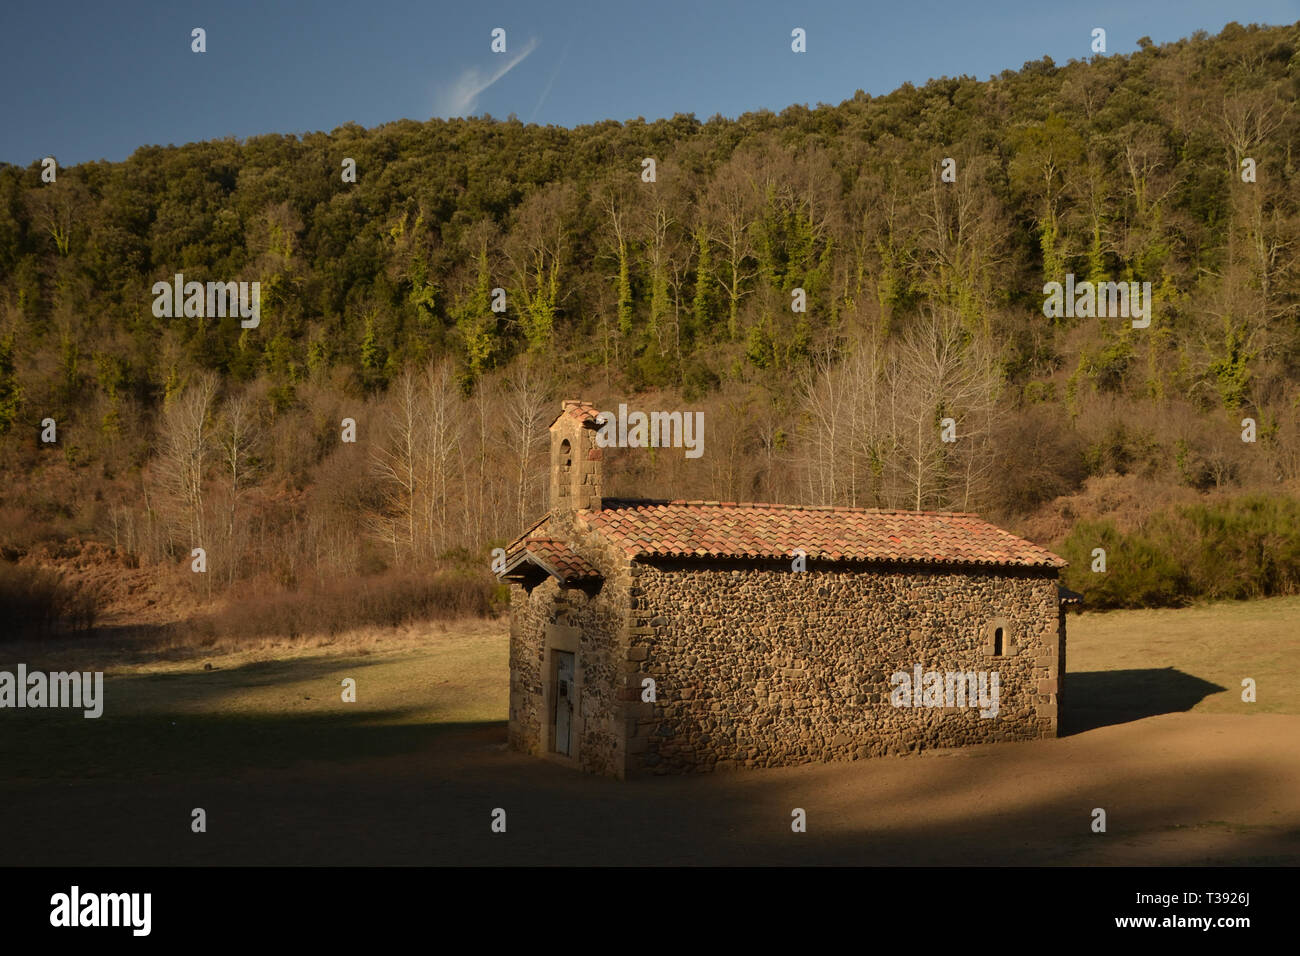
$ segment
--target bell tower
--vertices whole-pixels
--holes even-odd
[[[602,450],[596,445],[595,436],[600,427],[596,419],[598,412],[590,403],[577,400],[564,400],[561,404],[561,413],[550,426],[551,450],[550,508],[552,515],[569,514],[582,509],[599,510],[602,505]]]

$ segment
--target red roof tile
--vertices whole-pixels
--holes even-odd
[[[549,513],[542,517],[518,536],[505,546],[508,558],[518,551],[528,538],[534,537],[536,532],[549,522],[551,517]]]
[[[791,558],[797,548],[804,551],[808,559],[1061,568],[1067,563],[1053,553],[967,513],[890,511],[836,507],[802,507],[770,504],[681,501],[631,501],[607,499],[602,510],[581,512],[582,517],[633,557]]]
[[[565,400],[561,402],[562,410],[551,423],[552,425],[562,417],[568,416],[584,423],[591,423],[589,427],[598,427],[596,419],[599,414],[599,410],[589,402],[574,400]]]
[[[507,551],[506,568],[501,577],[507,576],[522,564],[532,564],[551,574],[566,584],[574,581],[591,580],[601,577],[600,572],[562,542],[542,537],[529,537],[513,543]]]

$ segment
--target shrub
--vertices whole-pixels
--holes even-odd
[[[1044,503],[1073,492],[1082,484],[1087,474],[1082,440],[1070,427],[1060,410],[1045,406],[1032,406],[1008,416],[995,435],[997,480],[992,491],[991,504],[998,513],[1004,515],[1027,514]]]
[[[87,629],[93,626],[99,610],[98,595],[91,589],[77,586],[67,581],[60,572],[44,568],[0,561],[0,640],[67,629]]]
[[[489,617],[501,612],[509,597],[491,574],[456,569],[423,575],[408,572],[344,579],[325,585],[290,591],[255,594],[241,600],[231,597],[223,609],[196,623],[197,628],[208,634],[232,637],[331,635],[366,626],[392,627],[426,620],[441,620],[472,616]]]
[[[1177,606],[1196,600],[1241,599],[1300,593],[1300,501],[1282,495],[1251,495],[1185,506],[1152,515],[1131,532],[1121,534],[1109,520],[1078,522],[1061,549],[1071,564],[1063,576],[1067,586],[1084,594],[1087,607],[1102,608]],[[1106,573],[1091,572],[1093,548],[1106,550]]]

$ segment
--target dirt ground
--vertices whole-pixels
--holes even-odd
[[[313,864],[516,864],[1163,865],[1300,864],[1300,716],[1169,714],[1088,731],[1062,739],[836,764],[684,778],[659,777],[621,782],[586,777],[506,750],[503,724],[463,725],[443,730],[418,751],[340,766],[322,761],[225,777],[6,786],[0,832],[5,864]],[[208,832],[189,832],[191,808],[207,810]],[[798,806],[807,812],[807,833],[791,833],[791,811]],[[1106,809],[1107,833],[1093,833],[1089,827],[1094,807]],[[492,834],[489,821],[495,808],[506,810],[507,833]]]
[[[87,667],[95,657],[108,671],[106,715],[97,721],[33,711],[7,711],[0,748],[0,865],[308,865],[787,864],[880,865],[1294,865],[1300,862],[1300,714],[1289,677],[1295,667],[1297,599],[1166,612],[1126,612],[1072,621],[1066,735],[1058,739],[783,769],[624,781],[588,777],[508,750],[505,745],[505,637],[503,623],[484,622],[440,633],[377,636],[340,647],[273,647],[215,660],[140,660],[140,648],[58,648],[45,663]],[[1240,703],[1240,675],[1259,678],[1260,704]],[[340,676],[358,680],[358,704],[338,706]],[[191,810],[206,810],[207,833],[191,833]],[[807,833],[791,832],[793,809],[806,810]],[[1093,809],[1106,810],[1106,833],[1092,833]],[[491,832],[496,808],[506,811],[506,833]]]

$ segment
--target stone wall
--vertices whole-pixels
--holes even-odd
[[[544,624],[552,617],[547,606],[553,602],[557,589],[556,582],[548,580],[532,591],[534,601],[520,584],[511,584],[511,619],[509,653],[509,667],[510,673],[508,743],[514,749],[537,756],[541,751],[542,716],[541,712],[543,669]]]
[[[681,562],[632,565],[625,693],[649,675],[658,683],[655,704],[627,700],[627,772],[685,772],[850,759],[929,748],[1055,735],[1064,637],[1055,572],[1015,570],[853,569],[833,565],[792,572],[786,562],[765,565]],[[918,663],[926,671],[998,672],[998,716],[982,719],[978,707],[896,707],[891,704],[892,673],[913,672]],[[1005,655],[992,657],[994,623],[1004,628]]]
[[[550,577],[528,594],[521,585],[511,584],[510,691],[509,742],[513,749],[539,756],[552,756],[544,746],[543,729],[548,707],[543,683],[550,679],[545,655],[548,625],[577,629],[576,717],[580,722],[576,736],[575,766],[587,772],[623,776],[626,762],[626,696],[623,690],[626,666],[630,576],[628,559],[602,539],[581,525],[575,526],[568,515],[555,518],[545,533],[567,541],[586,559],[601,569],[605,579],[598,588],[565,587]]]
[[[1067,672],[1067,663],[1066,659],[1067,607],[1062,603],[1059,607],[1058,638],[1055,660],[1051,662],[1055,665],[1054,669],[1040,675],[1040,679],[1046,682],[1039,689],[1055,695],[1048,701],[1040,704],[1040,713],[1056,718],[1054,728],[1059,731],[1064,714],[1065,676]]]

